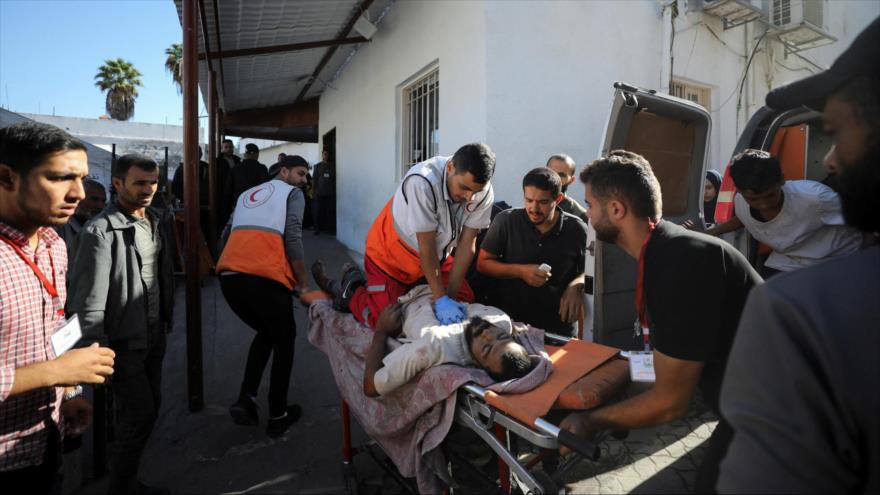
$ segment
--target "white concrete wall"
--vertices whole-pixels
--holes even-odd
[[[338,238],[354,251],[363,252],[367,232],[373,220],[390,197],[400,178],[398,131],[400,86],[419,71],[435,62],[439,64],[440,92],[440,154],[451,154],[463,143],[486,140],[486,86],[485,5],[481,2],[434,1],[430,2],[397,2],[380,24],[378,31],[370,43],[362,46],[346,68],[321,97],[319,136],[336,127]]]
[[[616,79],[647,87],[657,87],[659,80],[660,33],[659,8],[654,2],[573,2],[487,2],[488,18],[487,62],[488,92],[488,142],[495,149],[498,161],[494,183],[497,197],[515,206],[522,206],[521,179],[528,170],[545,164],[549,155],[560,152],[572,155],[579,167],[596,157],[607,121],[613,91],[612,84]],[[582,188],[576,180],[568,193],[580,201],[583,197]]]
[[[371,44],[364,45],[321,98],[320,135],[337,127],[337,161],[339,165],[338,237],[351,248],[361,252],[368,228],[400,179],[398,148],[399,85],[432,62],[440,62],[440,153],[452,153],[461,144],[482,139],[496,151],[498,162],[494,183],[497,197],[515,205],[521,205],[521,178],[527,170],[544,164],[548,155],[559,151],[573,155],[580,168],[597,156],[608,119],[614,80],[649,88],[663,88],[663,9],[660,2],[595,0],[544,2],[397,2],[382,22]],[[749,54],[765,28],[757,22],[725,31],[720,19],[700,12],[687,12],[685,0],[679,0],[672,54],[672,77],[710,87],[713,126],[708,159],[708,166],[722,171],[748,118],[761,107],[768,89],[806,76],[818,66],[827,67],[880,12],[880,1],[826,1],[826,29],[840,40],[831,45],[803,52],[784,58],[780,44],[767,36],[760,44],[747,75],[745,89],[738,108],[738,88]],[[576,182],[568,193],[580,201],[584,189]]]
[[[284,153],[288,155],[298,155],[304,157],[312,166],[320,160],[319,143],[307,143],[267,140],[262,139],[242,138],[239,142],[238,148],[243,152],[245,146],[249,143],[255,143],[260,149],[260,161],[267,165],[273,165],[277,160],[278,153]]]

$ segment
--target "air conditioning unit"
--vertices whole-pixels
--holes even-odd
[[[768,17],[767,5],[766,0],[702,0],[692,5],[697,5],[705,13],[722,19],[724,29],[726,30],[757,20],[762,20],[766,21]],[[689,2],[689,6],[693,4]]]
[[[785,54],[797,52],[830,44],[838,40],[825,30],[825,14],[826,4],[825,0],[770,0],[770,22],[776,29],[774,35],[785,47]]]

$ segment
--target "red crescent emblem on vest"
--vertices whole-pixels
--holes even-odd
[[[254,208],[266,203],[273,194],[275,189],[274,185],[270,182],[255,188],[250,194],[244,193],[246,194],[242,200],[243,206],[247,208]]]

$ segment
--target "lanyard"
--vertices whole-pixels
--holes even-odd
[[[50,282],[39,268],[27,255],[20,247],[11,240],[0,234],[0,239],[8,244],[32,270],[41,282],[45,290],[52,298],[55,311],[58,315],[63,317],[65,313],[59,294],[54,284]],[[53,275],[53,283],[55,280],[55,271],[54,262],[50,250],[48,254]]]
[[[645,253],[652,234],[657,224],[649,220],[649,231],[641,248],[638,260],[636,293],[635,296],[635,303],[638,316],[638,320],[641,327],[645,350],[650,351],[650,339],[649,320],[647,312],[646,300],[644,286],[644,277]]]

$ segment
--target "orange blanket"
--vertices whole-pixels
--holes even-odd
[[[512,395],[500,395],[490,391],[486,395],[486,402],[528,425],[534,424],[535,420],[548,412],[564,389],[617,354],[619,350],[614,348],[580,340],[572,340],[560,348],[545,346],[553,365],[553,372],[548,380],[541,386],[527,393]]]

